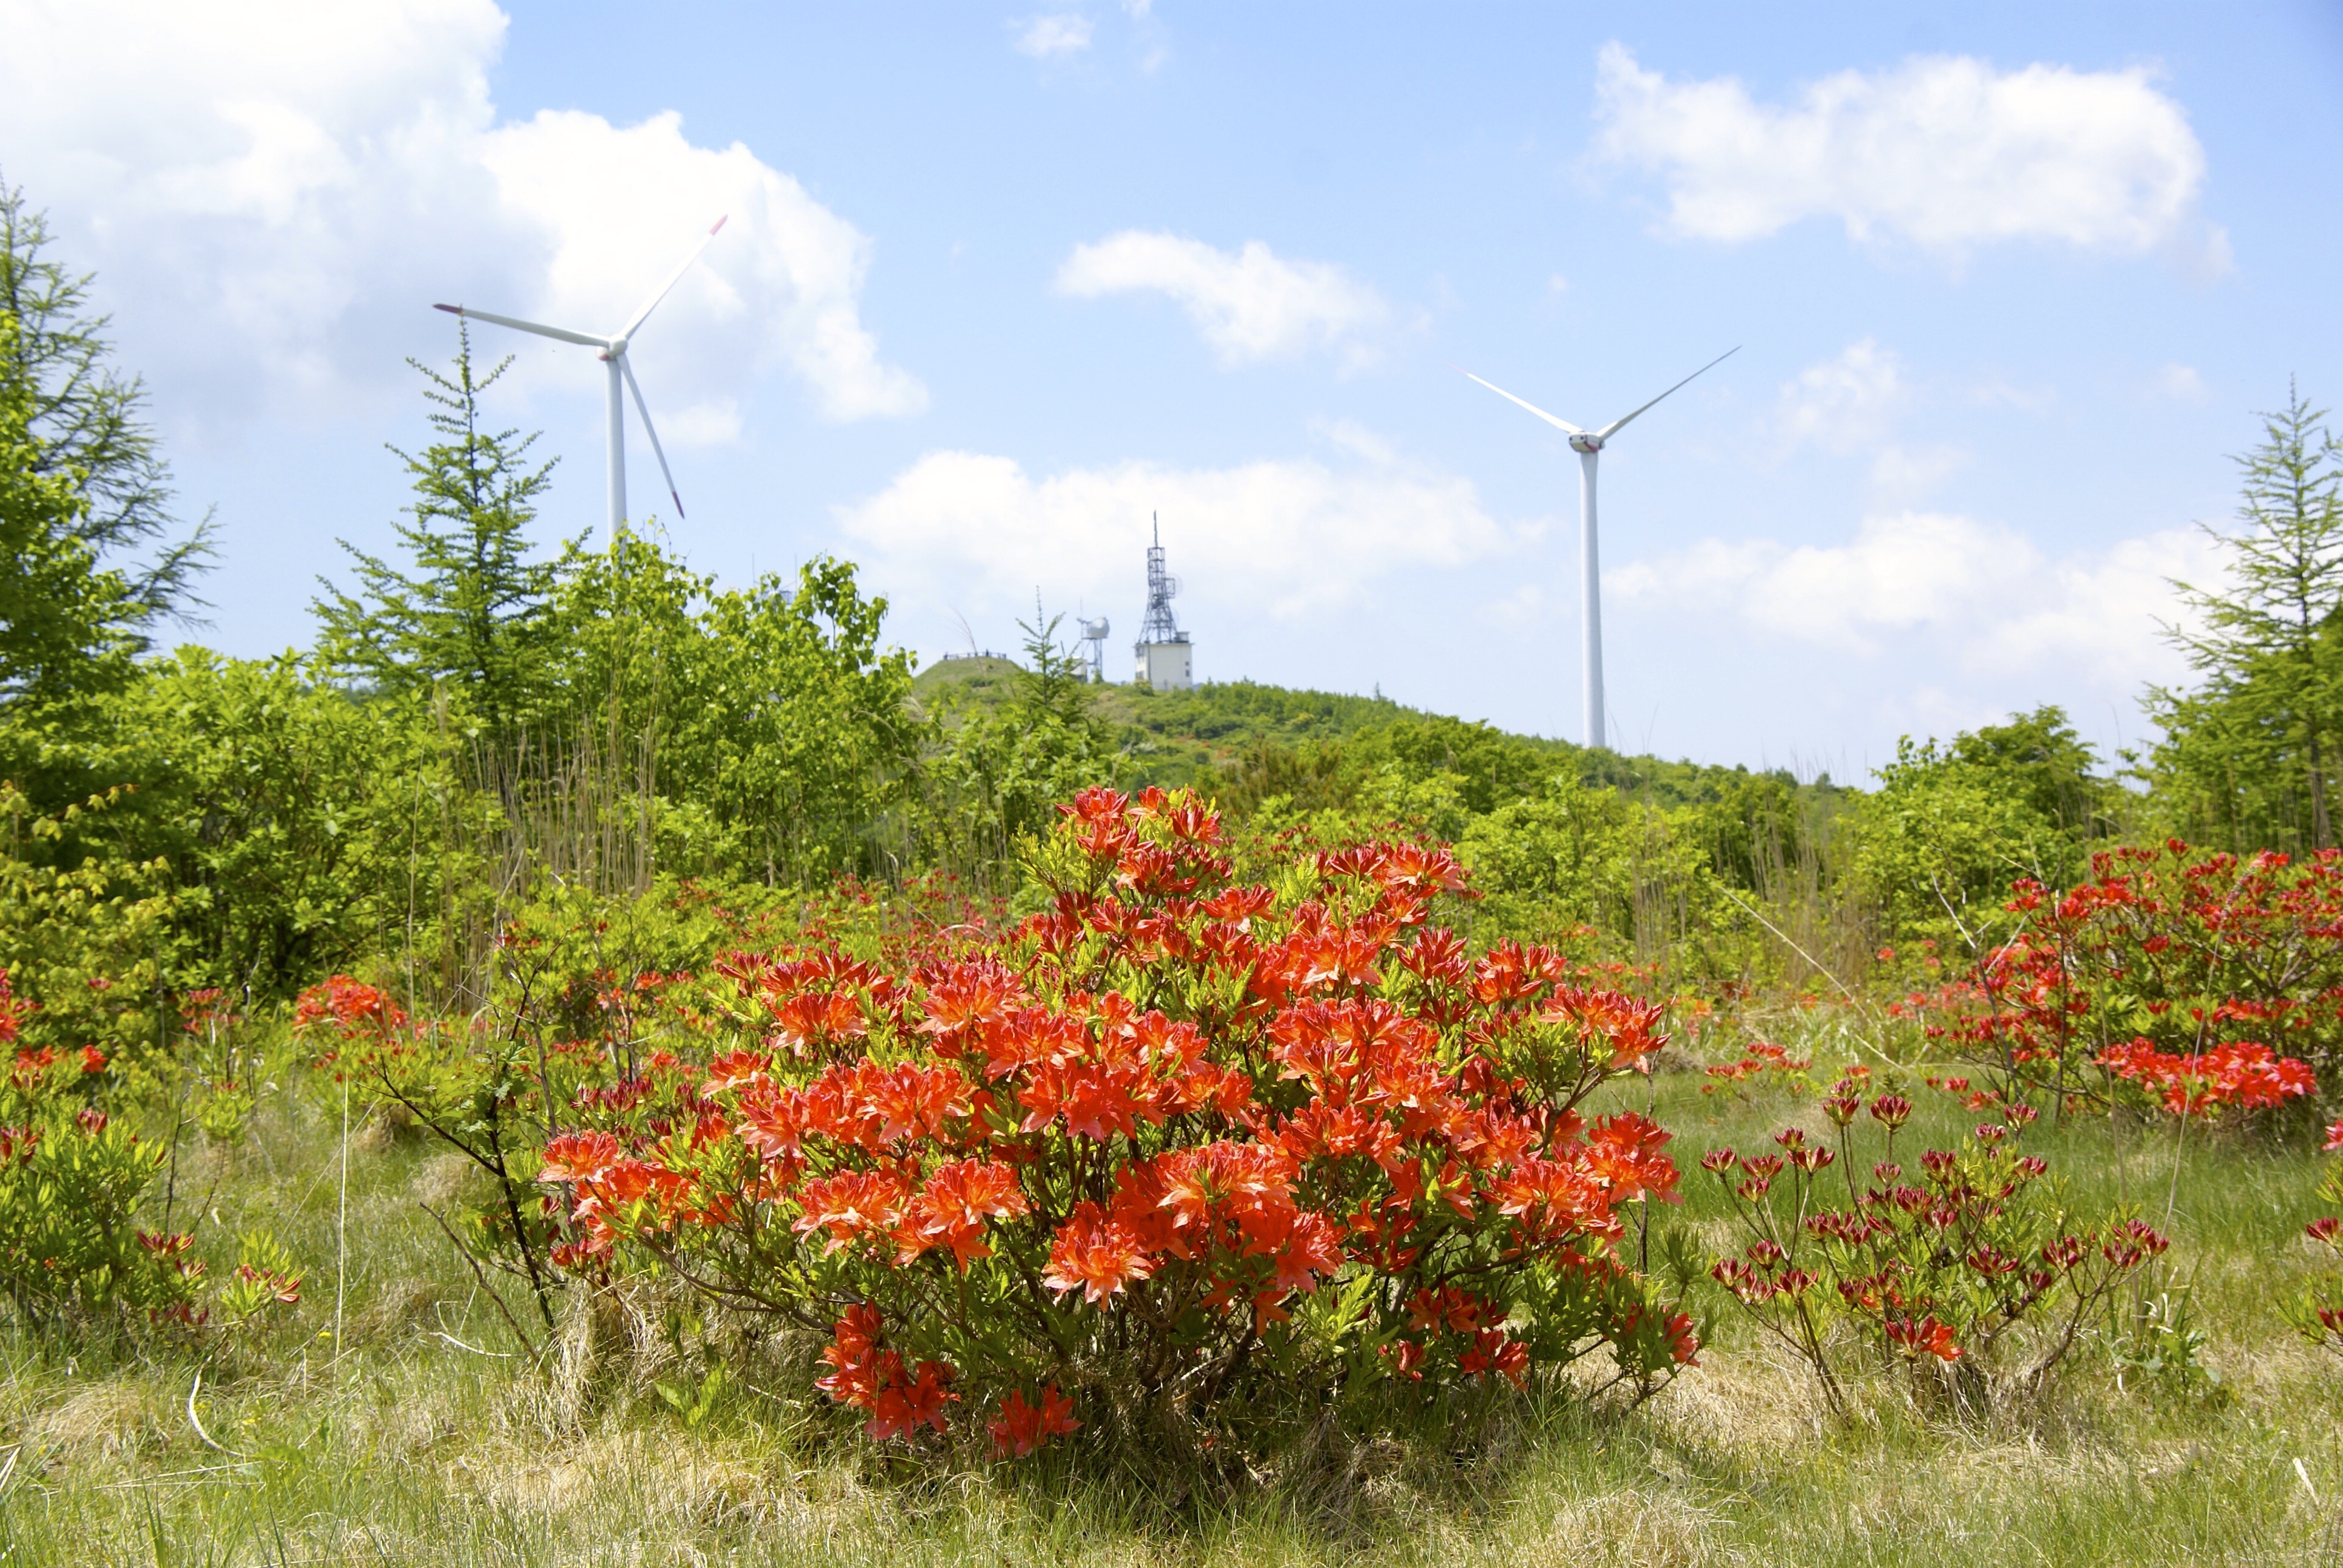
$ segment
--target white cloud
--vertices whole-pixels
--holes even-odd
[[[1833,451],[1845,452],[1884,437],[1907,396],[1897,355],[1865,337],[1833,358],[1809,367],[1780,388],[1778,417],[1782,431],[1792,444],[1810,440]]]
[[[1775,421],[1785,451],[1809,442],[1839,455],[1869,448],[1873,503],[1903,507],[1916,501],[1972,460],[1966,449],[1946,442],[1907,447],[1893,439],[1901,416],[1914,397],[1899,356],[1865,337],[1831,358],[1810,366],[1779,389]]]
[[[552,239],[538,289],[538,307],[560,320],[620,326],[719,211],[731,215],[722,233],[645,330],[639,362],[688,334],[696,361],[714,355],[736,385],[766,366],[788,364],[818,393],[828,414],[844,419],[915,412],[925,405],[924,388],[907,373],[880,362],[876,342],[860,322],[857,302],[870,247],[860,231],[812,199],[795,180],[767,166],[740,143],[719,151],[690,145],[672,111],[622,129],[590,113],[548,111],[484,137],[479,160],[497,179],[503,211]]]
[[[2170,362],[2160,368],[2152,380],[2151,388],[2154,395],[2176,401],[2203,406],[2208,399],[2209,394],[2199,374],[2192,366]]]
[[[1020,53],[1042,60],[1059,55],[1079,53],[1091,47],[1093,27],[1090,19],[1077,13],[1061,13],[1040,15],[1011,24],[1019,32],[1013,45]]]
[[[2055,558],[2016,530],[1956,515],[1907,512],[1867,518],[1846,544],[1789,546],[1775,541],[1704,540],[1687,549],[1628,564],[1605,576],[1605,588],[1624,602],[1734,617],[1765,635],[1867,658],[1894,653],[1950,662],[1970,676],[2077,674],[2103,689],[2130,694],[2144,682],[2177,680],[2186,666],[2158,629],[2183,613],[2169,579],[2217,580],[2220,568],[2210,543],[2197,530],[2173,529]]]
[[[1380,294],[1332,264],[1280,259],[1261,241],[1249,242],[1235,255],[1172,234],[1131,230],[1077,246],[1059,270],[1055,286],[1062,293],[1089,298],[1117,292],[1156,291],[1169,296],[1185,310],[1225,366],[1297,355],[1315,347],[1343,347],[1353,365],[1373,354],[1362,337],[1383,322],[1389,311]]]
[[[1052,605],[1068,605],[1103,584],[1135,578],[1152,514],[1161,516],[1164,546],[1195,607],[1218,614],[1296,618],[1370,600],[1379,581],[1465,566],[1510,548],[1508,533],[1485,513],[1470,481],[1407,462],[1357,426],[1332,424],[1321,432],[1341,454],[1336,464],[1303,457],[1200,470],[1138,460],[1035,478],[1011,457],[945,450],[925,456],[875,498],[840,512],[838,525],[870,563],[870,578],[897,598],[977,614],[1029,607],[1037,586]]]
[[[1857,242],[1890,237],[1955,256],[1976,245],[2008,239],[2048,240],[2117,253],[2173,249],[2216,271],[2226,265],[2226,241],[2197,214],[2207,160],[2182,109],[2142,66],[2096,73],[2039,64],[2005,72],[1971,56],[1922,56],[1877,74],[1846,70],[1810,85],[1795,106],[1761,105],[1734,78],[1676,82],[1640,67],[1629,50],[1613,42],[1599,55],[1595,111],[1603,156],[1661,171],[1669,187],[1669,227],[1684,236],[1732,243],[1768,236],[1806,217],[1836,216]]]
[[[8,176],[52,215],[63,255],[97,269],[126,335],[160,383],[183,384],[225,422],[260,398],[310,407],[406,382],[398,359],[435,299],[612,331],[719,211],[732,215],[725,232],[645,329],[636,359],[655,410],[734,399],[757,372],[787,366],[835,418],[907,413],[924,405],[920,382],[883,361],[858,311],[870,242],[744,146],[696,146],[671,113],[624,126],[574,110],[499,126],[487,84],[508,24],[490,0],[353,0],[329,6],[270,0],[228,5],[145,0],[18,0],[0,62],[0,135]],[[585,385],[599,374],[588,352],[556,352],[483,328],[482,347],[522,350],[522,378]]]

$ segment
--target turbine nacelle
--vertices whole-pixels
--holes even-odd
[[[1572,448],[1583,454],[1594,454],[1603,449],[1604,443],[1601,437],[1593,433],[1583,432],[1570,437],[1568,442]]]

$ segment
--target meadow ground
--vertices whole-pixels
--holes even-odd
[[[344,1225],[338,1104],[320,1084],[270,1096],[233,1147],[191,1146],[176,1171],[176,1202],[215,1238],[269,1225],[311,1266],[297,1329],[202,1364],[15,1338],[0,1385],[0,1563],[121,1564],[1013,1563],[2343,1563],[2343,1363],[2291,1336],[2278,1308],[2314,1262],[2300,1227],[2316,1211],[2317,1159],[2245,1138],[2200,1138],[2177,1151],[2168,1131],[2087,1123],[2033,1139],[2083,1209],[2128,1201],[2173,1233],[2172,1277],[2191,1283],[2217,1391],[2192,1395],[2119,1386],[2097,1342],[2041,1396],[1964,1419],[1917,1404],[1892,1380],[1857,1388],[1846,1419],[1827,1417],[1806,1372],[1771,1351],[1715,1292],[1715,1336],[1695,1370],[1637,1409],[1585,1408],[1557,1389],[1449,1409],[1407,1438],[1359,1444],[1306,1432],[1255,1488],[1215,1505],[1165,1497],[1159,1474],[1072,1474],[1062,1453],[1012,1465],[881,1457],[810,1404],[804,1361],[749,1359],[719,1385],[702,1380],[696,1336],[708,1327],[658,1294],[568,1306],[535,1368],[426,1210],[460,1195],[461,1163],[425,1142],[365,1127],[351,1140]],[[1721,1141],[1748,1147],[1789,1120],[1821,1127],[1814,1104],[1772,1089],[1737,1099],[1702,1095],[1698,1072],[1676,1071],[1655,1084],[1689,1201],[1655,1217],[1691,1228],[1710,1255],[1726,1241],[1722,1203],[1697,1158]],[[1915,1128],[1943,1140],[1976,1119],[1932,1094]],[[347,1236],[337,1354],[337,1236]]]

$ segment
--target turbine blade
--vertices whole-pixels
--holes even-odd
[[[639,308],[618,336],[629,339],[687,271],[696,263],[701,254],[729,218],[728,214],[719,216],[690,252]]]
[[[434,308],[469,319],[477,319],[538,335],[605,350],[608,348],[608,339],[471,308],[458,305],[437,304]]]
[[[1459,367],[1451,366],[1471,379],[1513,402],[1570,435],[1584,434],[1579,427],[1555,417]]]
[[[1738,351],[1738,346],[1735,347],[1658,396],[1594,434],[1598,440],[1605,439],[1652,407],[1690,381]]]
[[[684,518],[683,508],[646,404],[627,356],[622,352],[618,357],[618,363],[646,430],[675,504],[679,521]]]

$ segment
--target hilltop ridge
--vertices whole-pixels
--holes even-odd
[[[1336,777],[1386,759],[1442,766],[1465,779],[1468,796],[1484,790],[1493,797],[1519,793],[1556,774],[1572,773],[1584,782],[1648,794],[1661,806],[1712,802],[1740,793],[1754,779],[1769,779],[1795,789],[1800,781],[1787,769],[1765,770],[1592,749],[1564,739],[1518,734],[1488,723],[1413,709],[1383,696],[1360,696],[1241,680],[1205,682],[1185,691],[1160,692],[1131,683],[1092,686],[1092,709],[1134,762],[1134,782],[1167,786],[1208,782],[1245,798],[1272,793],[1310,794]],[[1022,667],[1008,657],[986,654],[940,659],[920,671],[913,687],[922,700],[990,709],[1009,700]],[[1810,785],[1827,793],[1840,789],[1825,775]]]

